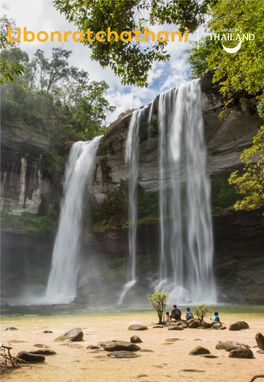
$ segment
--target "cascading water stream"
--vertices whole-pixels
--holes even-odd
[[[53,251],[51,268],[45,297],[44,298],[45,302],[50,304],[57,303],[69,303],[77,296],[78,257],[80,248],[80,238],[82,226],[81,224],[82,220],[83,202],[86,182],[91,175],[94,168],[94,162],[97,150],[101,137],[95,137],[91,142],[78,142],[73,145],[71,149],[65,172],[64,191],[64,198],[62,202],[59,224],[57,234]]]
[[[201,93],[199,79],[170,90],[160,95],[158,112],[159,120],[159,145],[160,155],[159,162],[160,184],[159,198],[160,214],[160,270],[159,281],[156,286],[155,290],[162,290],[170,294],[168,303],[185,303],[203,301],[216,302],[216,290],[212,272],[213,258],[213,244],[210,199],[210,183],[206,173],[206,149],[203,134],[203,118],[201,108]]]
[[[139,155],[139,128],[141,121],[146,119],[147,109],[149,109],[148,121],[150,121],[153,108],[152,103],[149,108],[147,104],[144,108],[135,110],[132,115],[129,126],[126,144],[125,161],[128,166],[129,178],[128,176],[129,199],[129,208],[128,212],[129,226],[129,261],[127,277],[127,282],[124,286],[119,296],[118,304],[122,304],[124,297],[128,291],[136,282],[136,244],[137,222],[137,187],[138,177]]]

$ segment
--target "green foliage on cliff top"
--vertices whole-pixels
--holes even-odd
[[[243,153],[240,158],[242,162],[245,162],[245,166],[243,170],[243,174],[239,175],[238,171],[233,172],[230,177],[229,182],[230,184],[235,186],[239,193],[243,195],[243,200],[237,201],[234,206],[236,210],[240,209],[257,208],[264,205],[264,126],[262,126],[259,131],[257,135],[253,139],[253,145],[249,149],[245,149]]]
[[[242,200],[243,196],[236,190],[235,186],[229,183],[230,172],[225,172],[221,174],[216,175],[212,178],[211,185],[211,192],[212,210],[221,209],[219,210],[230,208],[234,205],[237,201]]]
[[[128,215],[128,203],[129,199],[128,186],[128,180],[121,180],[120,186],[106,192],[106,199],[99,205],[93,205],[91,210],[93,230],[97,232],[102,232],[110,228],[125,228],[129,226]],[[141,223],[145,221],[156,219],[158,218],[158,193],[149,194],[144,191],[142,187],[138,184],[137,187],[138,205],[138,222]]]
[[[44,235],[48,233],[55,233],[57,229],[58,222],[59,216],[59,212],[54,209],[52,205],[49,205],[48,215],[44,216],[39,216],[35,214],[27,212],[24,212],[20,215],[13,215],[10,210],[0,210],[0,219],[2,227],[3,228],[19,229],[25,231],[26,233],[38,235]]]

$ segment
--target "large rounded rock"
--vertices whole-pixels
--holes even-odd
[[[193,355],[199,355],[210,354],[210,351],[207,349],[201,346],[199,346],[195,348],[188,354]]]
[[[133,331],[142,330],[147,330],[148,328],[147,326],[139,324],[132,324],[134,325],[130,325],[128,329],[129,330],[135,330]]]
[[[34,350],[29,352],[32,354],[48,355],[53,355],[57,354],[54,350],[48,349],[38,349],[40,350]]]
[[[177,331],[182,330],[183,330],[185,329],[181,326],[170,326],[169,325],[168,330],[179,330]]]
[[[24,351],[20,351],[16,356],[16,358],[18,358],[24,361],[31,363],[36,363],[45,361],[45,357],[42,355],[35,354],[28,352]]]
[[[107,356],[110,358],[134,358],[139,357],[139,355],[135,353],[128,351],[122,350],[124,351],[117,351],[108,353]]]
[[[237,349],[233,350],[229,353],[229,357],[234,358],[245,358],[250,359],[254,358],[254,355],[251,349],[245,348],[247,349],[240,348],[242,349]]]
[[[231,324],[230,323],[229,330],[234,331],[240,330],[243,329],[249,329],[249,325],[244,321],[238,321],[236,322]]]
[[[230,351],[238,349],[245,349],[249,348],[245,345],[239,342],[230,340],[226,341],[223,341],[219,340],[216,346],[216,349],[221,350],[223,349],[227,351]]]
[[[72,341],[82,341],[83,339],[83,333],[81,329],[79,328],[75,328],[68,331],[62,335],[55,339],[55,341],[63,341],[67,340]]]
[[[191,328],[198,328],[200,326],[200,322],[196,321],[194,321],[190,323],[188,327]]]
[[[134,335],[130,338],[130,342],[133,343],[142,343],[142,341],[138,336]]]
[[[262,350],[264,350],[264,337],[261,333],[257,333],[255,337],[258,347]]]
[[[122,341],[109,341],[107,342],[101,344],[101,345],[104,349],[104,350],[112,352],[115,351],[123,350],[130,351],[136,351],[141,350],[141,348],[135,344],[130,342]]]

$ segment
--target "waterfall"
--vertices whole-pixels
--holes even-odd
[[[101,137],[95,137],[91,142],[77,142],[72,146],[66,167],[64,185],[64,197],[62,203],[58,230],[53,251],[51,269],[48,282],[45,299],[46,303],[69,303],[77,296],[78,257],[80,248],[80,238],[82,226],[82,219],[83,203],[86,181],[91,177],[94,166],[94,162],[96,153]]]
[[[203,120],[201,100],[201,93],[199,79],[172,89],[160,95],[158,115],[159,125],[159,172],[160,176],[159,197],[160,232],[160,263],[159,280],[156,286],[156,290],[162,290],[170,294],[168,303],[184,303],[204,301],[211,302],[216,302],[216,290],[214,282],[212,269],[213,263],[213,245],[210,196],[210,183],[206,173],[206,148],[203,133]]]
[[[126,143],[125,160],[128,166],[128,180],[129,202],[128,216],[129,224],[129,262],[127,276],[127,281],[119,295],[118,304],[122,303],[125,295],[128,291],[136,282],[136,244],[137,222],[138,213],[137,212],[137,187],[138,177],[139,155],[139,127],[142,120],[146,120],[147,115],[147,111],[149,108],[149,113],[147,121],[150,121],[152,113],[153,105],[146,105],[144,108],[135,110],[132,115],[129,126],[127,139]]]

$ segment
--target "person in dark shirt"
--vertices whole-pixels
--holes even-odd
[[[177,308],[177,305],[173,305],[173,308],[171,312],[170,319],[171,321],[173,317],[176,320],[180,320],[181,318],[181,313],[180,309]]]

